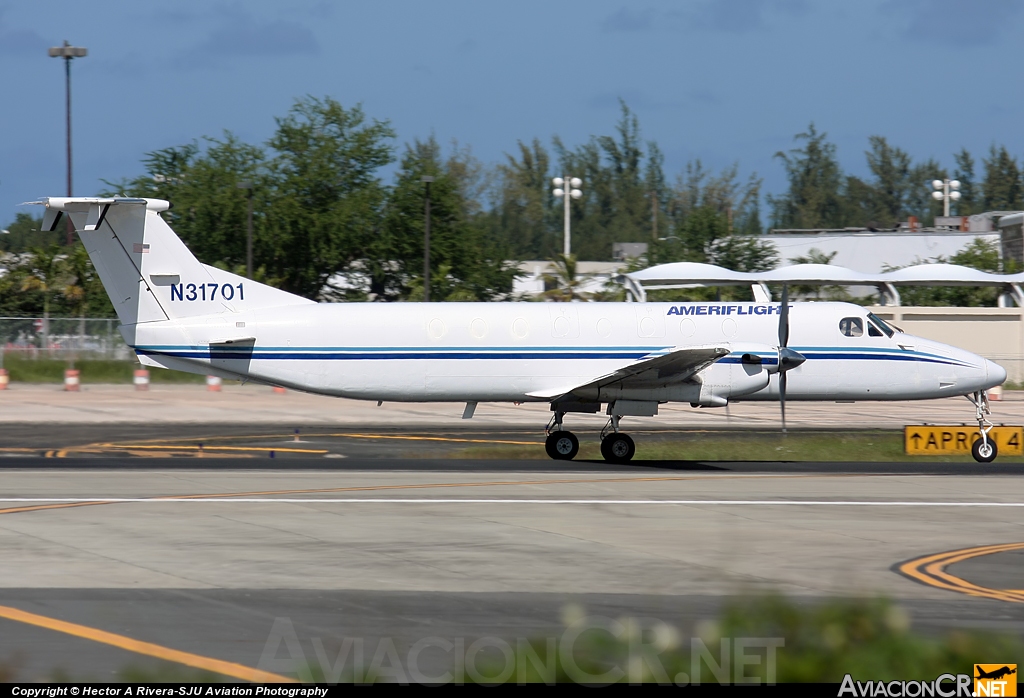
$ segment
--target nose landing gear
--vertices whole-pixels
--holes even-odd
[[[988,434],[994,426],[988,418],[991,413],[990,404],[987,391],[978,391],[966,397],[976,406],[976,418],[978,422],[980,437],[972,445],[971,451],[973,457],[977,462],[984,463],[992,462],[996,457],[998,452],[997,443]]]

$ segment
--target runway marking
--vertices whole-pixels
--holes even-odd
[[[495,481],[385,485],[331,488],[292,489],[288,490],[238,492],[169,496],[178,499],[222,499],[239,497],[296,494],[321,494],[334,492],[387,491],[385,490],[534,485],[559,484],[691,481],[712,479],[716,476],[696,476],[634,477],[604,478],[568,478],[564,479]],[[88,499],[80,502],[58,503],[0,509],[0,515],[45,510],[109,504],[118,502],[105,499]],[[731,479],[792,479],[865,477],[860,474],[837,473],[833,474],[754,474],[721,476]],[[166,499],[167,497],[144,498],[144,501]],[[57,502],[53,499],[41,499],[46,502]]]
[[[108,645],[131,652],[173,662],[254,683],[276,683],[280,682],[297,683],[295,679],[234,663],[181,651],[138,640],[125,636],[20,610],[12,607],[0,606],[0,617]]]
[[[448,504],[610,505],[704,505],[727,506],[828,506],[851,507],[921,507],[1024,508],[1024,502],[988,502],[982,501],[964,502],[921,501],[781,500],[720,500],[698,499],[603,499],[599,498],[579,499],[469,498],[314,498],[249,497],[234,495],[191,495],[144,498],[116,497],[96,499],[78,498],[0,498],[0,502],[13,503],[27,503],[48,502],[57,504],[126,503],[224,502],[229,503],[324,503],[353,504],[357,503]]]
[[[909,578],[932,587],[961,593],[972,596],[1016,603],[1024,603],[1024,590],[1000,589],[993,589],[971,583],[946,571],[947,567],[958,562],[982,556],[1019,550],[1024,550],[1024,543],[1003,544],[973,547],[929,555],[902,563],[898,568],[899,572]]]
[[[239,447],[206,445],[207,442],[249,439],[293,439],[294,434],[223,435],[216,435],[187,440],[190,444],[181,444],[182,440],[158,438],[141,440],[124,443],[101,442],[86,444],[79,447],[67,447],[57,451],[47,451],[48,457],[64,457],[69,453],[95,453],[107,450],[161,449],[170,450],[199,450],[198,442],[204,443],[204,450],[229,450],[267,452],[272,450],[277,451],[299,453],[324,454],[327,450],[315,449],[291,449],[272,447]],[[541,446],[543,441],[523,441],[411,435],[348,433],[308,433],[301,436],[316,438],[345,438],[380,439],[486,444]],[[41,449],[10,449],[22,451],[38,451]]]

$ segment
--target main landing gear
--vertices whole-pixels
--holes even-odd
[[[634,457],[636,450],[635,443],[629,435],[619,432],[620,415],[612,415],[601,433],[601,453],[605,460],[612,463],[627,463]],[[556,411],[547,428],[548,435],[545,444],[545,450],[550,458],[558,460],[572,460],[579,453],[579,440],[572,432],[563,429],[562,423],[565,412]]]
[[[632,437],[618,431],[620,416],[612,415],[601,433],[601,452],[606,461],[614,463],[625,463],[630,461],[637,451]]]
[[[997,445],[994,439],[990,438],[989,433],[994,426],[988,418],[991,413],[990,404],[987,391],[978,391],[966,397],[976,406],[976,417],[979,427],[980,438],[974,441],[971,450],[973,458],[978,462],[985,463],[991,462],[996,458],[998,451]]]
[[[573,433],[562,428],[562,421],[565,413],[556,411],[546,430],[548,434],[545,444],[545,450],[550,458],[558,460],[572,460],[579,453],[579,440]]]

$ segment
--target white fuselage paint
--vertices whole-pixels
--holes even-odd
[[[698,374],[688,385],[703,383],[727,400],[778,400],[777,361],[779,303],[746,303],[398,303],[311,304],[253,309],[236,316],[233,328],[222,315],[143,323],[125,329],[138,353],[168,367],[242,377],[319,394],[370,400],[405,401],[526,401],[547,399],[529,395],[581,385],[626,366],[680,347],[713,344],[730,346],[731,354]],[[1003,368],[967,351],[898,332],[891,336],[869,336],[865,309],[845,303],[791,303],[789,347],[806,356],[806,362],[788,372],[788,400],[909,400],[968,394],[1000,384],[1006,378]],[[692,401],[685,390],[651,385],[647,399]],[[862,336],[845,336],[840,330],[841,318],[860,317],[865,325]],[[238,351],[208,345],[234,338],[243,344]],[[740,362],[745,352],[763,358],[760,366]],[[590,399],[610,400],[616,396],[593,394]],[[644,400],[643,393],[617,397]]]

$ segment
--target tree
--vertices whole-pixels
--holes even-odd
[[[537,138],[528,145],[518,141],[518,157],[506,155],[507,162],[498,165],[496,173],[498,181],[492,207],[485,219],[492,238],[506,246],[516,258],[537,259],[549,258],[562,248],[557,213],[550,202],[550,155]]]
[[[422,299],[425,187],[421,177],[431,176],[431,295],[431,300],[491,300],[509,295],[516,271],[505,248],[487,235],[476,211],[478,203],[467,195],[473,189],[471,172],[475,169],[465,151],[457,150],[446,161],[435,138],[415,141],[407,147],[401,161],[396,183],[390,193],[388,206],[380,231],[369,247],[365,258],[366,272],[371,280],[371,293],[380,300]]]
[[[657,199],[660,208],[664,193],[652,197],[652,188],[661,187],[665,177],[661,169],[661,154],[654,143],[644,143],[641,138],[638,119],[625,103],[620,101],[621,117],[615,128],[616,136],[597,136],[573,150],[568,149],[558,137],[553,140],[558,163],[558,174],[581,177],[584,182],[582,199],[571,201],[573,249],[580,257],[594,259],[611,259],[612,242],[651,241],[653,205]]]
[[[914,306],[991,307],[997,305],[999,289],[988,287],[954,286],[946,287],[904,286],[900,291],[903,305]],[[919,263],[947,263],[960,265],[988,272],[1011,272],[1017,269],[1007,269],[1001,260],[998,243],[977,238],[948,259],[940,255]],[[886,267],[885,272],[899,268]]]
[[[545,298],[562,302],[569,302],[575,300],[590,300],[590,294],[582,291],[583,278],[579,276],[577,259],[575,255],[569,255],[557,254],[553,260],[555,266],[554,273],[543,276],[547,288],[543,294]]]
[[[41,231],[42,219],[25,212],[18,212],[13,222],[6,227],[6,234],[0,234],[0,252],[23,252],[34,247],[48,247],[53,244],[62,244],[65,240],[65,233],[62,226],[60,231],[46,232]]]
[[[800,296],[808,296],[813,294],[816,299],[821,299],[823,292],[827,300],[847,300],[849,296],[843,286],[830,286],[824,287],[819,284],[811,286],[805,285],[795,285],[791,287],[794,293]],[[817,248],[811,248],[806,255],[799,255],[788,260],[793,264],[813,264],[830,265],[838,252],[827,253]]]
[[[1021,170],[1015,158],[1010,155],[1005,146],[997,148],[993,145],[990,149],[989,157],[984,159],[985,175],[983,188],[984,204],[986,210],[1018,210],[1024,207],[1024,191],[1021,180]]]
[[[347,110],[335,100],[307,97],[297,101],[286,117],[276,119],[278,129],[267,144],[276,154],[268,164],[271,191],[262,256],[269,276],[280,281],[280,288],[311,298],[317,297],[330,277],[360,259],[379,231],[387,193],[378,176],[378,170],[392,161],[394,132],[387,122],[375,120],[369,123],[360,105]]]
[[[916,216],[920,225],[928,227],[933,226],[935,217],[943,214],[943,203],[934,199],[932,195],[933,191],[932,181],[937,179],[943,180],[949,177],[947,170],[939,165],[933,158],[915,165],[910,168],[908,193],[906,199],[906,210],[908,214]]]
[[[877,135],[869,137],[870,149],[866,154],[869,168],[874,176],[872,203],[872,212],[884,227],[895,228],[905,215],[908,195],[911,189],[911,158],[906,152],[889,144],[886,138]]]
[[[128,182],[110,183],[108,193],[165,198],[175,204],[167,218],[195,255],[203,262],[240,272],[245,263],[247,192],[237,186],[244,181],[251,183],[254,202],[254,262],[256,278],[308,298],[317,298],[331,276],[356,263],[379,230],[387,193],[378,171],[393,160],[393,131],[387,122],[368,119],[359,105],[347,109],[333,99],[305,97],[296,101],[286,117],[276,119],[276,132],[264,147],[246,144],[231,133],[146,154],[146,174]]]
[[[842,191],[843,177],[837,158],[835,146],[826,140],[827,133],[818,133],[812,122],[806,132],[796,135],[795,140],[804,142],[803,147],[791,149],[789,153],[777,152],[774,156],[783,161],[789,183],[788,191],[780,197],[767,197],[772,209],[772,226],[778,228],[835,228],[845,225]]]
[[[957,214],[962,216],[980,212],[982,205],[982,199],[976,179],[974,159],[965,147],[953,155],[956,166],[953,177],[961,183],[961,198],[956,204]]]

